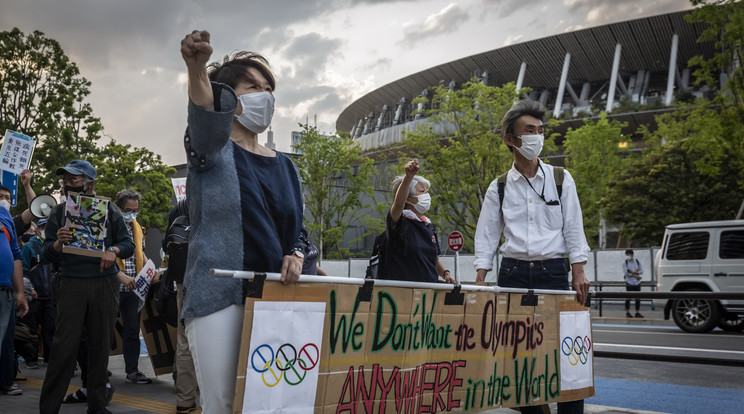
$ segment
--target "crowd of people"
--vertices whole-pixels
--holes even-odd
[[[185,215],[191,232],[183,277],[169,280],[177,285],[178,335],[175,359],[177,413],[187,413],[197,408],[197,387],[202,413],[232,413],[246,290],[242,280],[209,277],[209,269],[220,268],[281,273],[282,284],[296,283],[301,274],[326,274],[317,265],[318,251],[303,225],[303,200],[299,174],[290,157],[260,145],[257,136],[270,126],[274,110],[275,79],[264,56],[241,51],[209,64],[212,48],[208,31],[193,31],[181,41],[181,52],[188,74],[188,120],[183,141],[188,162],[187,199],[171,212],[169,226]],[[14,383],[14,345],[16,314],[30,339],[16,348],[32,370],[41,362],[47,368],[39,402],[40,413],[58,413],[63,403],[87,403],[87,413],[103,413],[115,390],[108,380],[108,360],[115,320],[120,314],[126,381],[145,385],[153,381],[138,369],[139,346],[139,303],[134,278],[147,261],[142,227],[135,221],[142,200],[137,192],[123,188],[109,205],[105,229],[105,251],[97,257],[62,250],[74,236],[64,220],[64,203],[56,204],[46,217],[32,224],[33,216],[28,210],[13,218],[8,212],[10,191],[0,187],[0,222],[5,231],[0,240],[0,288],[7,299],[0,302],[1,363],[0,392],[10,395],[23,394]],[[539,158],[544,138],[545,109],[538,103],[527,100],[516,102],[502,121],[502,138],[515,157],[511,170],[491,183],[486,194],[475,236],[477,284],[483,284],[498,249],[503,256],[498,277],[498,286],[540,289],[576,290],[578,302],[585,303],[589,286],[583,268],[588,252],[575,185],[569,172],[543,163]],[[419,161],[413,158],[393,183],[393,202],[386,216],[383,278],[416,282],[456,282],[441,263],[438,236],[426,213],[431,208],[430,182],[419,174]],[[86,161],[74,160],[54,172],[62,178],[62,196],[72,193],[95,196],[96,168]],[[82,389],[66,394],[76,364],[81,368]],[[559,413],[583,413],[583,401],[559,403]],[[29,201],[34,198],[29,170],[19,175]],[[227,238],[224,229],[240,229]],[[524,407],[521,412],[532,412],[540,407]],[[571,267],[572,280],[569,284],[567,266]],[[25,241],[21,250],[17,239]],[[38,356],[40,342],[43,359]]]

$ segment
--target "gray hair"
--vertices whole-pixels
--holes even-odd
[[[418,175],[415,175],[412,180],[410,186],[409,185],[408,197],[412,197],[416,196],[415,189],[416,185],[419,183],[423,184],[428,190],[431,186],[430,181]],[[393,196],[395,197],[400,186],[405,176],[401,175],[395,178],[392,184],[393,186]]]
[[[501,122],[501,134],[503,139],[507,133],[514,134],[516,120],[525,115],[531,116],[545,122],[545,117],[546,109],[540,102],[527,99],[523,99],[513,104],[511,108],[505,114]]]
[[[115,197],[115,203],[117,207],[121,208],[125,205],[128,200],[133,200],[139,203],[141,202],[141,198],[139,193],[133,190],[129,189],[125,189],[118,191]]]

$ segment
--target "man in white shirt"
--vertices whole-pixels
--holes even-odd
[[[491,268],[503,232],[505,242],[499,249],[503,256],[497,282],[502,287],[537,289],[569,290],[568,274],[566,266],[566,258],[570,261],[572,277],[571,286],[577,293],[577,300],[583,304],[586,300],[590,284],[583,273],[589,250],[584,233],[582,215],[574,181],[568,171],[564,171],[561,194],[558,194],[553,166],[541,162],[538,157],[543,146],[545,109],[539,102],[523,100],[514,104],[502,119],[502,137],[514,156],[513,166],[507,173],[503,190],[503,206],[500,200],[497,178],[491,183],[485,196],[475,235],[475,267],[477,271],[476,284],[484,286],[486,274]],[[557,404],[559,413],[583,413],[583,400]],[[521,407],[521,413],[542,413],[541,407]]]
[[[643,270],[639,260],[634,258],[634,253],[632,249],[628,249],[625,251],[626,259],[623,263],[622,266],[626,283],[626,291],[641,291],[641,282]],[[643,315],[639,312],[640,308],[640,299],[636,297],[635,304],[635,318],[643,318]],[[634,316],[629,312],[631,299],[626,299],[625,303],[626,317],[631,318]]]

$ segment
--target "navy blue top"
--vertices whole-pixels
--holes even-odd
[[[386,279],[438,283],[436,264],[440,251],[434,231],[434,227],[431,223],[410,219],[402,215],[398,222],[397,227],[393,226],[390,212],[388,212],[386,223],[385,268],[381,278]]]
[[[21,253],[17,241],[15,227],[12,219],[7,209],[0,207],[0,221],[7,230],[11,240],[9,241],[4,231],[0,231],[0,286],[12,286],[12,278],[14,270],[14,260],[21,260]]]
[[[241,279],[214,278],[209,275],[210,269],[241,270],[279,272],[284,255],[290,255],[294,247],[301,248],[298,239],[302,223],[302,199],[299,176],[290,158],[284,154],[277,152],[275,157],[264,157],[245,150],[229,139],[238,99],[234,91],[224,84],[211,83],[214,94],[214,112],[188,103],[188,125],[184,140],[188,164],[187,194],[190,226],[189,250],[184,281],[182,318],[205,316],[230,306],[244,302]]]

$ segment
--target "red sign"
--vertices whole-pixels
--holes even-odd
[[[457,231],[453,231],[448,238],[448,246],[452,251],[456,252],[462,249],[464,241],[463,237],[461,233]]]

